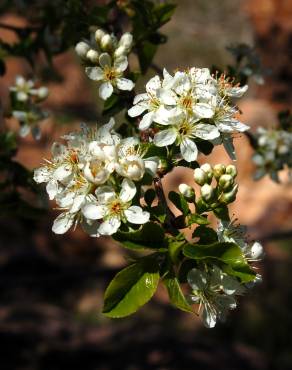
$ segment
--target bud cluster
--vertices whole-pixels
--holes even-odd
[[[33,80],[25,80],[25,78],[21,76],[17,76],[15,80],[15,85],[10,87],[10,91],[11,105],[12,116],[17,119],[20,123],[20,136],[24,137],[28,135],[30,130],[35,139],[39,139],[41,135],[38,125],[39,122],[46,118],[47,118],[48,114],[41,109],[38,104],[45,100],[48,96],[49,92],[47,87],[43,86],[37,88]]]
[[[216,207],[216,205],[232,203],[235,200],[238,189],[238,185],[234,182],[237,175],[237,168],[233,165],[229,165],[225,166],[222,164],[217,164],[212,167],[210,164],[207,163],[194,170],[194,179],[197,184],[201,186],[200,193],[201,191],[201,200],[212,207]],[[217,185],[213,186],[212,183],[213,178],[216,182]]]
[[[85,72],[90,79],[101,82],[99,93],[100,97],[104,100],[108,99],[112,94],[114,90],[132,90],[135,84],[130,80],[123,77],[123,75],[128,66],[128,61],[127,57],[131,50],[133,42],[133,36],[128,32],[123,34],[119,40],[112,34],[107,33],[101,29],[97,29],[91,39],[91,41],[81,41],[75,46],[75,50],[85,66]]]
[[[86,232],[93,236],[114,234],[119,228],[122,223],[143,224],[149,220],[149,213],[143,211],[135,197],[137,190],[134,182],[140,181],[147,171],[153,178],[156,173],[158,162],[157,157],[144,158],[138,139],[132,137],[123,139],[113,130],[115,122],[112,118],[108,123],[97,129],[90,129],[84,126],[81,132],[73,133],[62,137],[67,141],[66,145],[55,143],[52,148],[52,159],[43,166],[35,170],[34,179],[37,183],[47,183],[46,189],[50,199],[55,199],[58,206],[63,212],[56,219],[53,226],[53,231],[58,234],[64,233],[72,226],[80,222]]]
[[[286,165],[290,170],[292,167],[292,134],[291,132],[279,129],[266,129],[261,127],[257,129],[257,148],[256,152],[253,156],[253,161],[257,168],[253,178],[258,179],[262,178],[265,174],[269,174],[272,179],[277,182],[279,181],[278,176],[278,171],[282,170]]]

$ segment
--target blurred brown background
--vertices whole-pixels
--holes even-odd
[[[253,166],[250,159],[252,151],[246,139],[243,135],[235,140],[237,150],[240,188],[236,203],[232,210],[242,223],[248,225],[251,238],[263,240],[266,256],[261,268],[265,281],[241,300],[238,311],[232,312],[225,324],[220,324],[214,329],[205,329],[197,318],[169,307],[165,290],[160,288],[152,301],[131,318],[111,320],[101,316],[102,293],[111,278],[125,262],[126,253],[108,239],[90,239],[80,230],[61,236],[52,235],[51,226],[55,211],[33,223],[21,223],[16,219],[0,221],[0,370],[59,370],[64,369],[95,370],[137,370],[148,369],[171,370],[200,369],[233,370],[242,369],[267,370],[292,370],[292,249],[291,240],[292,220],[292,185],[284,182],[279,186],[266,177],[257,183],[252,180]],[[272,70],[263,87],[252,83],[246,97],[239,102],[243,115],[242,120],[252,127],[275,125],[278,110],[291,108],[292,56],[292,0],[179,0],[173,20],[162,29],[169,37],[168,43],[160,47],[154,63],[171,71],[178,67],[218,65],[223,68],[231,59],[224,47],[237,42],[244,42],[256,46],[264,65]],[[48,157],[51,144],[62,134],[79,127],[80,121],[100,122],[100,101],[93,86],[86,77],[72,50],[56,58],[55,63],[63,79],[62,83],[49,83],[50,95],[47,105],[53,116],[42,125],[43,137],[40,142],[35,142],[31,137],[21,140],[17,160],[30,168],[36,168],[44,157]],[[8,88],[14,81],[15,75],[30,73],[29,66],[12,57],[8,63],[8,71],[0,86],[0,96],[4,106],[8,104]],[[178,169],[164,180],[165,189],[177,187],[180,182],[192,183],[192,173]],[[228,158],[222,148],[216,148],[208,160],[212,163],[229,163]],[[24,20],[8,14],[0,21],[22,26]],[[0,30],[2,39],[13,43],[13,33]],[[11,120],[8,126],[17,130],[17,124]],[[285,239],[274,234],[288,232]],[[136,89],[142,91],[146,78]],[[148,78],[155,73],[150,70]],[[286,173],[281,176],[286,181]]]

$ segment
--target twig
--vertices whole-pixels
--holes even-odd
[[[179,234],[178,233],[177,229],[173,226],[173,222],[175,218],[174,214],[172,212],[169,208],[167,202],[162,185],[161,179],[162,178],[158,177],[153,179],[156,193],[159,203],[165,211],[166,213],[166,218],[165,223],[168,230],[171,234],[175,235]]]

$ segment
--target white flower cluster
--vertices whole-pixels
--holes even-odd
[[[258,148],[256,152],[252,158],[257,167],[254,177],[258,179],[262,178],[265,174],[269,174],[274,181],[279,181],[278,176],[278,171],[284,168],[286,164],[290,168],[292,168],[292,133],[284,130],[272,129],[266,129],[260,126],[257,130],[257,140]]]
[[[206,140],[216,144],[223,143],[230,156],[234,159],[234,152],[232,142],[232,134],[236,132],[243,132],[250,128],[237,120],[236,116],[239,112],[238,108],[232,105],[231,98],[239,98],[247,91],[247,86],[239,87],[223,75],[218,78],[212,76],[208,68],[192,68],[186,71],[178,71],[172,76],[164,69],[162,81],[158,76],[153,77],[146,85],[146,93],[137,95],[134,100],[134,105],[128,112],[129,116],[135,117],[145,113],[139,124],[140,130],[147,130],[153,123],[159,130],[154,137],[154,144],[160,147],[174,144],[180,147],[180,153],[187,162],[196,161],[198,154],[197,141]]]
[[[108,99],[114,91],[114,89],[131,91],[134,86],[134,82],[129,79],[123,77],[123,75],[128,66],[128,61],[127,56],[131,51],[133,40],[133,36],[129,33],[124,33],[119,40],[113,35],[108,34],[101,29],[97,29],[91,41],[82,41],[77,44],[75,48],[76,52],[82,59],[86,67],[85,72],[89,78],[95,81],[101,82],[99,89],[99,96],[104,100]]]
[[[38,122],[48,117],[47,112],[42,111],[37,104],[41,102],[47,98],[49,93],[48,88],[43,86],[36,88],[33,80],[25,80],[25,78],[21,76],[16,76],[15,85],[10,87],[11,99],[11,104],[12,116],[17,119],[20,123],[20,136],[24,137],[28,135],[30,131],[31,131],[35,139],[39,139],[41,135],[38,125]]]
[[[196,268],[192,269],[188,274],[188,282],[192,289],[192,293],[188,297],[191,303],[199,303],[199,313],[202,317],[205,326],[211,328],[215,326],[217,320],[224,321],[229,310],[235,309],[237,304],[234,296],[243,294],[246,289],[261,281],[261,275],[257,274],[253,282],[243,285],[235,278],[226,274],[218,267],[214,265],[210,268],[203,270]],[[244,237],[246,230],[246,226],[237,225],[233,222],[220,221],[218,226],[217,233],[219,242],[227,242],[237,244],[242,250],[246,260],[252,262],[259,261],[263,256],[263,248],[261,244],[256,242],[250,244],[246,242]]]
[[[55,143],[52,148],[52,161],[47,161],[45,165],[35,170],[34,179],[37,183],[47,183],[46,189],[50,199],[55,199],[58,206],[63,211],[54,222],[53,231],[58,234],[63,234],[72,226],[80,222],[86,232],[92,236],[111,235],[118,231],[121,223],[144,224],[149,220],[149,213],[142,210],[139,204],[139,199],[135,198],[137,191],[134,181],[138,181],[142,179],[146,171],[153,177],[156,173],[159,160],[155,157],[144,158],[138,139],[132,137],[123,139],[114,130],[115,121],[111,119],[108,123],[97,129],[90,129],[84,126],[81,132],[73,133],[63,137],[67,142],[67,146]]]

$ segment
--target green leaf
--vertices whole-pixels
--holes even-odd
[[[149,189],[145,192],[144,197],[144,199],[146,203],[150,208],[156,196],[156,194],[154,190],[155,189]]]
[[[189,226],[195,223],[199,225],[206,225],[211,223],[206,219],[208,218],[198,214],[192,214],[188,216],[187,217],[187,226]]]
[[[159,24],[162,25],[168,22],[171,18],[176,8],[176,4],[167,3],[165,4],[159,4],[155,9],[155,14],[159,20]]]
[[[169,272],[166,276],[163,281],[167,289],[170,301],[174,306],[184,311],[188,312],[193,313],[191,306],[190,306],[185,297],[182,291],[178,280],[175,276],[173,272]]]
[[[255,273],[249,266],[244,256],[240,247],[234,243],[218,242],[210,245],[188,244],[183,248],[183,252],[185,256],[196,260],[215,259],[226,264],[230,275],[236,276],[240,278],[242,282],[248,282],[254,280]]]
[[[142,228],[136,231],[128,232],[119,231],[113,235],[114,239],[120,242],[125,247],[129,249],[138,250],[153,249],[166,251],[167,244],[165,238],[164,239],[165,234],[163,228],[157,224],[153,222],[148,222],[142,226]]]
[[[199,239],[199,244],[210,244],[214,243],[218,241],[218,237],[216,232],[211,228],[207,227],[203,225],[199,225],[194,231],[192,235],[193,239],[194,238],[198,237],[200,240]]]
[[[176,241],[177,240],[173,241],[169,241],[169,246],[168,244],[170,258],[175,265],[178,261],[178,257],[180,253],[182,250],[184,243],[185,245],[185,240],[181,241]]]
[[[176,208],[180,210],[185,216],[189,213],[189,209],[188,204],[186,200],[182,195],[177,193],[173,191],[171,191],[168,196],[170,201],[176,206]]]
[[[155,292],[159,281],[159,268],[155,258],[155,257],[139,259],[136,263],[135,263],[127,267],[118,273],[111,282],[105,292],[103,312],[107,317],[118,318],[127,316],[137,311],[142,306],[149,301]]]

